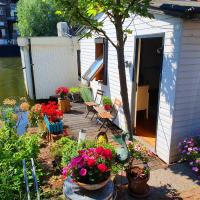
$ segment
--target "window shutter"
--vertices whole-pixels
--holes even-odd
[[[103,44],[104,42],[103,51],[103,60],[104,58],[103,62],[104,68],[104,73],[103,84],[106,85],[107,85],[107,81],[108,71],[108,40],[104,38]]]
[[[77,59],[78,73],[78,79],[81,80],[81,60],[80,55],[81,51],[79,50],[77,50]]]

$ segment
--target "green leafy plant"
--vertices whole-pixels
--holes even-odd
[[[80,87],[71,87],[70,89],[69,87],[69,92],[73,94],[78,93],[80,93]]]
[[[112,100],[107,96],[103,96],[102,99],[103,105],[110,105],[111,107],[112,103]]]
[[[37,177],[39,181],[42,174],[37,162],[37,156],[39,152],[39,147],[40,143],[38,135],[30,135],[26,134],[22,136],[17,135],[13,128],[11,131],[9,127],[4,126],[0,131],[0,186],[1,184],[0,191],[0,196],[2,200],[13,199],[19,200],[24,198],[25,190],[24,180],[23,173],[22,160],[25,159],[30,161],[30,157],[35,159]],[[27,173],[29,181],[30,190],[34,191],[32,176],[31,177],[30,163],[27,162]]]

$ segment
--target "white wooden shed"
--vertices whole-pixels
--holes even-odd
[[[29,38],[18,38],[18,44],[20,47],[24,76],[25,84],[28,96],[32,99],[38,100],[45,99],[49,99],[50,96],[55,95],[55,91],[57,87],[62,86],[71,87],[79,85],[78,75],[77,60],[77,52],[79,48],[78,41],[76,37],[71,38],[67,37],[33,37]]]
[[[132,119],[136,119],[133,125],[136,129],[136,137],[151,147],[159,157],[167,163],[171,163],[177,159],[178,152],[177,147],[178,142],[189,136],[199,133],[200,129],[200,20],[198,16],[200,13],[200,3],[192,1],[161,1],[152,1],[151,11],[154,15],[154,19],[145,18],[138,16],[134,17],[133,22],[132,17],[126,20],[125,25],[131,23],[130,28],[134,32],[128,38],[125,47],[126,72],[129,98],[129,103],[132,114]],[[121,98],[117,62],[117,56],[115,48],[108,42],[108,52],[105,56],[105,39],[100,39],[97,35],[92,38],[85,38],[80,40],[81,60],[81,70],[82,76],[91,67],[96,59],[101,56],[108,57],[108,62],[96,75],[89,77],[89,83],[94,91],[99,88],[103,89],[106,95],[112,98]],[[115,41],[116,36],[115,29],[109,19],[106,19],[104,25],[107,34]],[[137,103],[148,98],[148,119],[142,110],[137,110]],[[120,128],[126,130],[125,121],[123,111],[121,109],[115,122]],[[148,93],[139,93],[139,89],[146,86]],[[103,80],[104,84],[98,80]]]

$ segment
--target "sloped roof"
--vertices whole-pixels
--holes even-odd
[[[153,0],[151,3],[150,9],[154,10],[158,10],[163,12],[169,15],[171,15],[184,18],[200,18],[200,2],[195,1],[183,0]]]

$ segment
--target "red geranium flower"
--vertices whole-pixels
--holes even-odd
[[[105,164],[98,164],[98,166],[97,166],[100,172],[102,172],[102,173],[107,171],[107,168]]]
[[[101,154],[103,151],[104,149],[101,145],[99,148],[98,146],[95,150],[97,154]]]
[[[96,160],[92,158],[89,158],[87,161],[87,163],[89,167],[93,167],[96,163]]]
[[[104,156],[110,160],[112,160],[112,152],[108,149],[104,149],[103,154]]]

